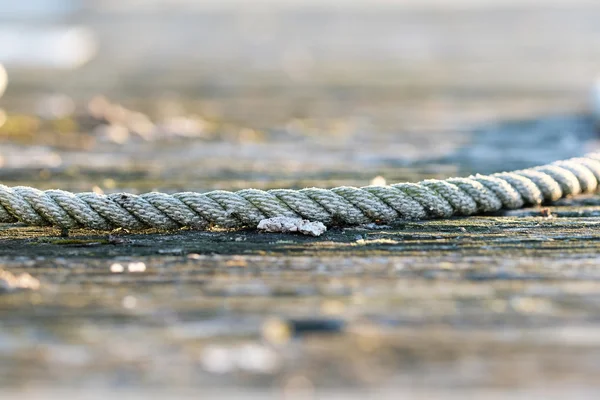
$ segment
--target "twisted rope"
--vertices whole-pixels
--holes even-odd
[[[328,189],[309,188],[298,190],[277,189],[268,191],[248,189],[235,192],[215,191],[204,193],[185,192],[172,194],[154,192],[138,195],[123,193],[107,195],[92,193],[75,194],[60,190],[41,191],[30,187],[8,187],[0,184],[0,223],[20,223],[35,226],[56,226],[64,229],[77,228],[108,230],[119,228],[134,230],[153,228],[169,230],[185,227],[196,229],[208,229],[215,226],[234,228],[257,225],[262,219],[280,216],[295,217],[322,222],[326,225],[353,225],[374,222],[388,223],[400,219],[412,220],[463,216],[552,202],[564,197],[594,192],[600,183],[600,152],[525,170],[442,180],[427,180],[417,183],[400,183],[387,186],[343,187]]]

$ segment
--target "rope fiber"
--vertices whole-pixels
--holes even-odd
[[[121,193],[106,195],[89,192],[76,194],[60,190],[40,190],[29,187],[8,187],[0,184],[0,223],[21,223],[32,226],[55,226],[63,229],[84,228],[99,230],[112,230],[118,228],[137,230],[151,228],[170,230],[186,227],[202,230],[218,226],[228,228],[255,227],[262,219],[276,217],[298,217],[323,223],[328,226],[347,226],[373,222],[388,223],[398,220],[414,220],[469,215],[538,205],[578,194],[595,192],[600,183],[600,153],[594,153],[578,158],[574,158],[524,170],[441,180],[427,180],[417,183],[400,183],[386,186],[338,187],[331,189],[307,188],[299,190],[277,189],[268,191],[249,189],[232,192],[218,190],[206,193],[184,192],[172,194],[153,192],[140,195]]]

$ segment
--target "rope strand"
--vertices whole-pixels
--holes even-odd
[[[403,219],[414,220],[468,215],[537,205],[569,196],[597,191],[600,180],[600,152],[525,170],[442,180],[426,180],[419,183],[401,183],[387,186],[341,187],[330,189],[309,188],[298,190],[279,189],[269,190],[246,189],[237,192],[215,191],[204,193],[185,192],[172,194],[153,192],[140,195],[121,193],[106,195],[88,192],[75,194],[60,190],[41,191],[30,187],[8,187],[0,184],[0,223],[22,223],[33,226],[55,226],[63,229],[82,228],[109,230],[120,228],[135,230],[150,228],[169,230],[185,227],[202,230],[216,226],[229,228],[254,227],[263,219],[274,217],[298,217],[330,225],[353,225],[374,222],[388,223]]]

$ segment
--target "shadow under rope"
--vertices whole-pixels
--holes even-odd
[[[600,149],[600,135],[597,121],[590,114],[582,114],[545,115],[530,119],[507,120],[475,127],[471,130],[472,139],[468,144],[445,156],[418,161],[415,166],[424,166],[433,164],[442,165],[453,165],[457,167],[460,174],[465,175],[478,173],[487,174],[503,171],[523,169],[583,155]]]

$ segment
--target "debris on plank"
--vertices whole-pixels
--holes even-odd
[[[371,186],[387,186],[387,183],[385,178],[381,176],[377,176],[371,180],[370,183]]]
[[[262,335],[267,341],[273,344],[282,344],[286,343],[293,338],[298,338],[313,335],[340,334],[344,332],[346,328],[346,322],[340,319],[324,318],[288,319],[270,318],[262,325]]]
[[[12,292],[20,290],[35,290],[39,289],[40,285],[40,281],[27,273],[23,273],[19,275],[15,275],[8,271],[0,269],[0,293],[5,293]]]
[[[392,229],[393,228],[389,225],[379,224],[375,223],[370,223],[366,224],[362,224],[355,227],[354,229],[374,230],[376,230]]]
[[[279,233],[298,232],[306,235],[319,236],[323,234],[327,229],[323,223],[306,220],[300,218],[282,217],[275,217],[273,218],[264,219],[259,222],[257,229],[267,232]]]

